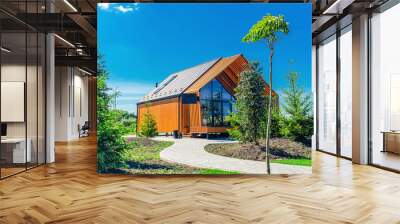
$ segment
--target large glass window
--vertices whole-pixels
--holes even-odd
[[[341,31],[340,42],[340,107],[340,151],[341,155],[350,158],[352,157],[352,31],[351,25]]]
[[[201,111],[202,119],[202,126],[227,126],[229,125],[226,120],[226,116],[232,112],[232,105],[234,101],[234,97],[228,92],[226,90],[221,84],[218,80],[214,79],[202,88],[201,87],[200,94]]]
[[[26,163],[31,161],[30,141],[27,141],[26,109],[26,77],[27,74],[26,59],[27,54],[26,49],[26,34],[22,32],[20,33],[3,33],[1,35],[1,45],[2,49],[1,56],[1,104],[0,108],[1,112],[1,120],[2,132],[0,148],[1,152],[1,176],[6,177],[25,170]]]
[[[371,65],[372,69],[370,83],[371,81],[371,107],[371,125],[372,155],[372,163],[378,165],[393,169],[400,170],[400,102],[399,98],[400,94],[400,65],[398,55],[400,51],[400,34],[397,29],[392,28],[397,27],[400,20],[400,3],[384,12],[374,15],[371,20],[372,37],[371,38],[372,44]]]
[[[45,162],[45,77],[44,73],[45,57],[45,35],[34,29],[4,14],[0,13],[0,45],[1,49],[0,66],[0,82],[1,102],[0,109],[1,133],[0,156],[0,179],[36,166]],[[28,2],[18,2],[19,13],[37,13],[41,12],[42,1]],[[0,7],[4,6],[2,1]]]
[[[336,74],[336,36],[334,35],[319,45],[318,52],[318,100],[318,149],[332,153],[336,153]]]

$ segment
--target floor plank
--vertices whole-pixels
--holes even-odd
[[[0,223],[211,223],[400,223],[400,175],[369,166],[354,165],[349,161],[318,152],[313,153],[313,175],[245,176],[176,176],[138,177],[119,175],[97,175],[96,170],[96,139],[91,137],[66,144],[56,144],[56,163],[39,167],[21,174],[0,181]]]

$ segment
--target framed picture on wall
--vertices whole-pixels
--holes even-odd
[[[98,69],[98,173],[155,174],[284,174],[311,173],[311,137],[313,133],[313,115],[311,94],[311,4],[270,4],[262,3],[234,4],[230,3],[204,4],[119,3],[98,3]],[[292,111],[302,111],[300,117]],[[125,27],[123,32],[117,28]]]

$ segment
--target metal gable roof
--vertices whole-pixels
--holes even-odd
[[[206,72],[184,92],[187,93],[194,93],[198,91],[205,85],[213,79],[217,77],[219,75],[227,68],[231,66],[232,70],[234,62],[237,65],[235,66],[237,75],[246,67],[248,63],[246,59],[240,54],[236,55],[224,58],[221,58],[216,65],[211,68]]]
[[[161,99],[182,94],[187,88],[207,71],[217,62],[222,58],[218,58],[196,66],[174,73],[170,75],[164,80],[160,83],[158,87],[155,88],[140,101],[140,103],[150,101]]]

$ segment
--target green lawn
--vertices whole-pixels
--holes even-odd
[[[125,172],[132,174],[239,174],[239,172],[233,171],[227,171],[216,169],[207,169],[191,167],[179,164],[163,161],[160,158],[160,152],[166,148],[174,144],[173,142],[163,141],[156,141],[149,139],[140,138],[136,138],[131,140],[131,147],[125,155],[125,162],[128,166],[127,168],[121,169]]]
[[[216,169],[203,169],[199,170],[198,174],[240,174],[240,172],[236,171],[228,171]]]
[[[163,141],[159,141],[161,142],[156,142],[155,144],[143,145],[139,143],[137,144],[133,144],[133,149],[128,151],[127,155],[127,159],[133,160],[139,162],[155,160],[160,160],[160,156],[159,153],[164,149],[174,144],[173,142]]]
[[[278,159],[274,160],[271,160],[271,163],[275,163],[291,165],[304,166],[311,166],[312,164],[312,160],[310,159]]]

